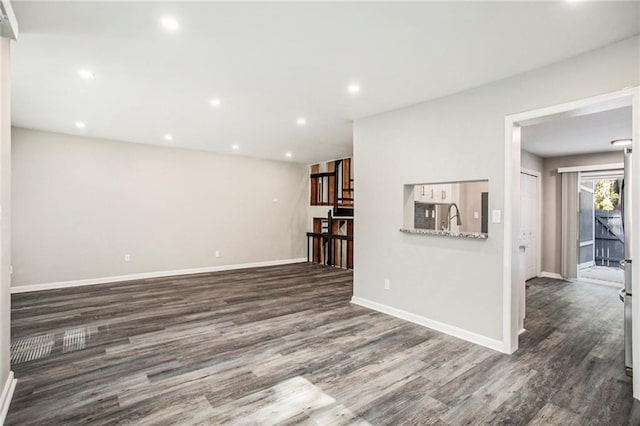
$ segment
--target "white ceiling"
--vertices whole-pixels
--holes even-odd
[[[241,145],[238,154],[283,160],[285,151],[293,152],[291,161],[310,162],[350,155],[352,147],[352,120],[467,89],[530,70],[640,33],[639,2],[567,2],[311,3],[25,2],[13,0],[21,34],[13,49],[13,121],[16,126],[119,140],[231,153],[231,144]],[[177,18],[182,28],[175,33],[167,33],[158,22],[165,14]],[[92,81],[81,80],[76,73],[79,68],[90,68],[96,75]],[[348,94],[345,87],[356,81],[363,89],[357,96]],[[207,103],[214,96],[224,103],[217,110]],[[306,127],[295,124],[298,116],[307,117]],[[75,121],[85,121],[86,129],[74,128]],[[167,132],[175,138],[169,143],[163,139]]]
[[[605,111],[548,121],[533,125],[522,127],[521,138],[522,149],[543,157],[552,157],[568,155],[604,152],[609,151],[622,151],[621,147],[612,146],[610,142],[617,139],[631,138],[632,128],[632,110],[631,105]]]

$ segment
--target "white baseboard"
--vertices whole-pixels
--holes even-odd
[[[539,277],[556,279],[560,280],[564,280],[564,278],[560,274],[549,272],[544,272],[544,271],[539,274]]]
[[[14,377],[13,371],[10,371],[1,393],[0,396],[0,425],[4,424],[8,411],[12,398],[16,385],[17,381]]]
[[[377,311],[435,330],[500,352],[506,353],[503,342],[499,340],[494,339],[463,329],[447,324],[424,317],[396,308],[354,296],[351,300],[351,303],[358,305]]]
[[[204,273],[269,266],[273,266],[290,264],[307,262],[307,257],[303,258],[297,258],[268,261],[240,264],[226,265],[207,267],[143,273],[79,280],[15,286],[11,288],[11,294],[19,293],[84,286],[136,280],[151,278],[156,278]]]

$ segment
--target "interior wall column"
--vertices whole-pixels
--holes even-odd
[[[0,393],[0,423],[3,423],[16,383],[10,368],[10,343],[11,339],[10,330],[11,244],[10,232],[11,216],[11,116],[10,110],[11,106],[11,99],[10,95],[11,85],[10,52],[11,40],[7,38],[0,38]]]

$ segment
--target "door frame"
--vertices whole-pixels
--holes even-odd
[[[520,153],[521,149],[521,124],[529,120],[540,119],[553,114],[566,114],[572,111],[604,102],[630,98],[632,109],[632,149],[640,154],[640,85],[618,91],[571,102],[505,116],[504,173],[504,197],[503,270],[503,353],[514,353],[518,348],[518,330],[519,308],[520,288],[517,278],[520,273],[517,260],[518,256],[519,221],[520,209],[518,200],[519,192],[521,165]],[[632,221],[640,226],[640,185],[634,185],[632,192]],[[640,262],[634,262],[632,287],[635,294],[640,294]],[[633,329],[640,330],[640,303],[633,305]],[[640,400],[640,374],[634,374],[633,379],[633,397]],[[633,344],[633,358],[640,361],[640,339],[634,339]],[[632,241],[633,253],[640,253],[640,237]],[[640,155],[635,155],[632,160],[633,168],[640,171]]]
[[[543,200],[542,189],[542,172],[536,171],[531,169],[520,167],[520,173],[527,174],[536,177],[537,181],[537,216],[538,220],[537,229],[537,233],[538,249],[536,255],[537,259],[536,264],[536,276],[540,276],[542,272],[542,215],[543,211],[542,204]]]

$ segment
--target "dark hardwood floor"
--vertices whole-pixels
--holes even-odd
[[[352,272],[309,264],[299,264],[21,294],[12,296],[12,366],[19,380],[7,420],[7,425],[64,424],[311,424],[328,425],[357,424],[389,425],[408,424],[440,425],[483,424],[588,424],[619,425],[629,423],[632,409],[631,384],[623,369],[622,305],[614,288],[544,279],[534,280],[528,290],[526,333],[521,336],[521,349],[512,357],[349,303],[352,291]]]

